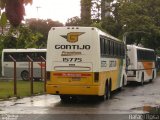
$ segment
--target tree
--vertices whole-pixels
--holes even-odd
[[[81,23],[81,19],[77,16],[71,18],[69,18],[66,23],[65,25],[68,26],[79,26],[83,23]]]
[[[159,4],[160,6],[160,1],[158,0],[149,0],[151,1],[145,0],[136,0],[132,2],[128,2],[124,3],[124,4],[120,10],[120,14],[124,16],[120,18],[123,25],[125,24],[127,28],[128,31],[143,31],[147,33],[150,33],[150,36],[142,34],[140,34],[134,35],[138,37],[136,37],[135,42],[142,44],[146,47],[153,48],[155,49],[156,48],[160,45],[160,43],[158,39],[160,38],[160,26],[159,21],[160,17],[159,12],[160,14]],[[139,37],[140,35],[144,37]],[[127,6],[129,7],[126,7]],[[137,39],[139,40],[136,40]]]
[[[28,18],[27,23],[29,27],[32,31],[33,33],[37,33],[38,32],[44,36],[42,37],[38,40],[36,44],[38,44],[36,45],[40,47],[38,48],[46,48],[47,42],[48,33],[52,26],[53,27],[58,27],[63,26],[63,24],[57,21],[54,21],[50,19],[44,20],[40,19],[36,20],[38,19],[29,19]]]
[[[110,16],[106,17],[103,21],[102,25],[108,32],[116,37],[122,38],[123,34],[126,32],[132,32],[135,34],[129,34],[127,37],[127,39],[128,43],[132,44],[133,43],[140,44],[144,45],[144,47],[154,48],[155,49],[159,47],[160,45],[160,40],[159,42],[160,36],[160,21],[159,23],[160,15],[159,16],[160,11],[159,7],[160,5],[160,1],[158,0],[117,0],[117,2],[116,3],[112,3],[110,7],[111,12]],[[144,31],[141,33],[134,33],[134,31]]]
[[[92,0],[91,14],[91,19],[94,21],[99,22],[101,18],[101,0]]]
[[[89,26],[91,23],[91,10],[92,2],[91,4],[92,0],[81,0],[81,20],[83,25],[85,26]]]
[[[2,20],[5,21],[4,20],[7,21],[7,19],[8,19],[11,25],[15,27],[16,27],[20,24],[23,19],[23,17],[25,14],[25,10],[24,5],[28,4],[28,3],[32,4],[32,0],[0,0],[0,6],[1,10],[4,10],[3,14],[1,15],[1,19],[4,19]],[[5,22],[4,22],[3,22],[3,26],[4,26],[6,22]]]
[[[107,16],[108,16],[111,11],[110,7],[111,5],[111,3],[115,0],[101,0],[101,18],[103,22],[103,19]]]
[[[102,0],[102,4],[104,4],[105,3],[107,7],[105,10],[104,5],[102,5],[102,28],[104,28],[109,33],[114,36],[118,38],[122,35],[123,29],[122,31],[123,25],[121,22],[121,20],[119,12],[120,3],[118,3],[118,2],[114,4],[113,3],[112,4],[113,0]]]
[[[42,34],[41,34],[37,32],[38,33],[33,33],[29,28],[22,25],[19,26],[19,27],[15,29],[16,28],[11,28],[7,34],[6,35],[2,35],[0,36],[1,40],[0,38],[1,47],[0,47],[1,49],[8,48],[38,48],[37,44],[36,44],[38,41],[42,36]]]

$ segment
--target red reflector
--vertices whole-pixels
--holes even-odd
[[[57,76],[62,76],[62,74],[60,73],[55,73],[52,75]]]
[[[87,77],[91,76],[91,74],[81,74],[82,76]]]
[[[87,73],[53,73],[54,76],[69,77],[87,77],[91,76],[91,74]]]

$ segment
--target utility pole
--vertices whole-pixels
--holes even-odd
[[[39,15],[38,14],[39,10],[41,7],[40,6],[36,6],[37,12],[37,18],[36,22],[37,20],[36,25],[36,29],[38,32],[38,19]]]
[[[37,21],[38,19],[38,12],[41,7],[40,6],[36,6],[37,12]]]

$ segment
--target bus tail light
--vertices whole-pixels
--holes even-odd
[[[46,76],[47,81],[49,81],[51,76],[50,77],[50,72],[47,72],[47,76],[46,74],[47,78]]]
[[[95,72],[94,75],[94,82],[98,82],[99,80],[99,72]]]

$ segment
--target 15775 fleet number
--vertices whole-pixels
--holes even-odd
[[[82,58],[63,58],[63,62],[82,62]]]

